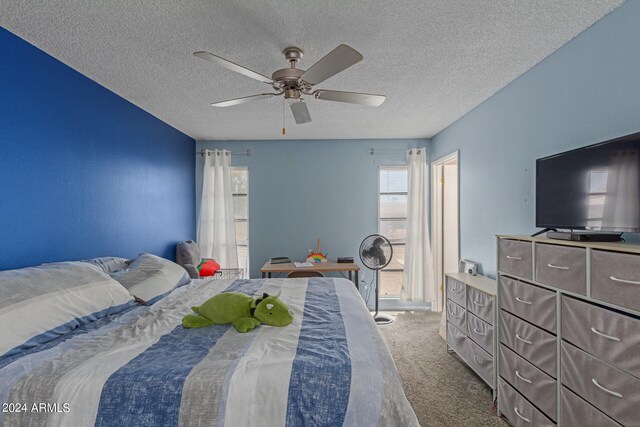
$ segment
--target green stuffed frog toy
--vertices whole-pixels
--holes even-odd
[[[287,326],[293,321],[293,312],[279,298],[280,292],[273,297],[264,292],[262,297],[255,299],[245,294],[236,292],[223,292],[209,299],[200,306],[191,308],[196,313],[183,316],[182,325],[186,328],[197,328],[215,324],[226,324],[231,323],[237,331],[243,333],[252,330],[262,323],[272,326]]]

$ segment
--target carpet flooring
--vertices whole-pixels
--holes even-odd
[[[495,426],[507,427],[507,423],[496,416],[489,387],[455,355],[446,352],[446,344],[438,333],[441,314],[428,311],[400,312],[393,323],[379,326],[393,357],[401,378],[405,393],[415,412],[422,427]]]

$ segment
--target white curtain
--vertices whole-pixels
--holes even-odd
[[[427,152],[424,147],[407,151],[408,174],[407,230],[403,288],[401,296],[404,301],[431,302],[433,310],[438,311],[442,309],[438,300],[433,267],[428,224],[428,198],[429,194],[428,183]]]
[[[238,268],[238,260],[234,216],[230,164],[231,152],[224,150],[205,150],[202,190],[198,220],[197,237],[197,242],[203,258],[213,258],[224,268]]]

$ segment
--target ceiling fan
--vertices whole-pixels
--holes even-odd
[[[231,70],[272,86],[276,93],[265,93],[212,103],[212,107],[227,107],[276,96],[284,95],[284,99],[289,101],[290,107],[297,124],[301,124],[311,122],[310,114],[302,95],[307,95],[320,100],[343,102],[377,107],[385,101],[386,96],[380,95],[321,89],[313,90],[314,86],[337,74],[362,60],[363,56],[349,45],[341,44],[321,59],[307,70],[297,69],[296,64],[303,58],[303,51],[296,47],[288,47],[282,52],[291,67],[275,71],[270,78],[239,65],[206,51],[198,51],[193,54],[200,58],[217,64]]]

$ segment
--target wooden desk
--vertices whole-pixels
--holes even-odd
[[[354,263],[341,263],[333,262],[319,263],[315,264],[311,267],[296,267],[293,263],[271,264],[267,261],[260,270],[264,279],[266,277],[271,278],[273,273],[288,273],[296,271],[316,271],[324,273],[333,272],[348,272],[349,280],[353,280],[357,289],[359,286],[359,274],[360,268],[358,264]],[[352,273],[354,273],[354,280],[352,277]]]

